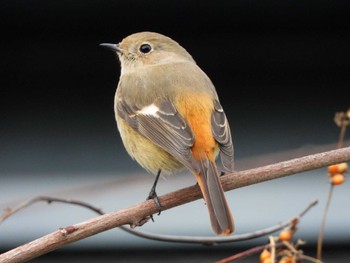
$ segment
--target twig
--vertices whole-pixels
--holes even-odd
[[[298,219],[304,215],[314,206],[319,202],[315,200],[309,204],[299,215],[287,221],[277,224],[277,225],[256,231],[244,234],[237,234],[232,236],[226,237],[194,237],[167,235],[163,235],[151,233],[123,227],[123,231],[124,230],[138,236],[154,240],[170,242],[191,243],[197,243],[211,245],[219,243],[227,243],[240,241],[252,239],[256,238],[273,233],[284,228],[288,226],[294,222],[296,218]]]
[[[131,207],[99,216],[78,224],[68,227],[75,231],[65,231],[59,230],[4,253],[0,255],[0,262],[24,262],[59,248],[70,243],[74,242],[113,228],[128,224],[135,226],[140,220],[158,212],[158,208],[152,200],[148,200]],[[226,191],[294,174],[307,171],[342,162],[348,162],[350,159],[350,147],[320,153],[286,161],[258,168],[227,174],[221,177],[221,181],[225,190]],[[201,195],[198,186],[192,186],[159,197],[163,211],[201,198]]]
[[[331,201],[334,189],[334,185],[332,184],[330,184],[330,188],[328,194],[327,201],[325,206],[321,224],[318,237],[317,246],[317,259],[321,261],[322,259],[322,249],[323,245],[324,231],[326,223],[327,216]]]
[[[271,254],[271,262],[275,263],[273,262],[275,262],[276,254],[276,247],[275,238],[272,236],[270,236],[269,239]]]
[[[314,258],[306,255],[300,255],[300,258],[303,259],[304,259],[311,262],[318,263],[323,263],[321,260],[317,259]]]
[[[321,261],[322,259],[322,252],[324,233],[325,226],[328,213],[332,198],[334,190],[334,184],[331,183],[330,186],[327,199],[326,205],[324,211],[320,228],[317,243],[317,259]],[[341,128],[337,146],[338,150],[344,146],[344,140],[347,126],[350,124],[350,108],[345,112],[337,112],[335,115],[334,120],[337,126]]]
[[[51,197],[45,196],[39,196],[25,201],[19,204],[13,208],[7,208],[4,213],[0,217],[0,223],[4,221],[9,217],[21,210],[33,204],[34,203],[42,201],[49,203],[56,202],[70,204],[81,206],[89,209],[101,215],[105,213],[100,209],[95,207],[88,203],[76,200]]]
[[[337,112],[334,117],[334,121],[337,126],[341,128],[341,130],[339,136],[337,147],[338,149],[343,147],[345,135],[347,127],[348,126],[350,125],[350,108],[345,112]]]
[[[218,263],[227,263],[232,262],[236,260],[245,258],[254,254],[256,254],[262,252],[264,249],[269,248],[269,244],[265,245],[263,245],[254,247],[244,251],[231,256],[220,260],[215,262]]]
[[[338,142],[337,147],[338,148],[342,148],[344,143],[344,139],[345,137],[347,125],[343,125],[342,124],[341,129]]]

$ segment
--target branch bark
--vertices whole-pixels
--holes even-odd
[[[134,227],[140,220],[158,212],[158,208],[151,199],[128,208],[102,215],[72,226],[61,229],[4,253],[0,255],[0,262],[6,263],[13,262],[24,262],[59,248],[63,246],[113,228],[128,224]],[[294,174],[308,171],[338,163],[350,161],[350,147],[315,154],[253,169],[227,174],[221,178],[223,186],[226,191]],[[201,198],[201,194],[198,186],[191,186],[159,197],[163,211]]]

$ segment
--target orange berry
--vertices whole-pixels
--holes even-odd
[[[279,262],[280,263],[292,263],[293,261],[292,257],[288,256],[284,256]]]
[[[328,166],[328,171],[330,174],[334,174],[338,172],[338,168],[337,164],[333,165]]]
[[[330,174],[343,173],[347,171],[348,170],[348,166],[347,163],[339,163],[341,164],[336,164],[328,166],[328,171]]]
[[[264,261],[267,260],[271,258],[271,254],[270,251],[269,251],[266,249],[265,249],[261,252],[260,257],[260,262],[264,263],[268,263],[266,262]]]
[[[343,174],[340,173],[332,175],[331,179],[331,183],[334,185],[340,185],[344,183],[345,181],[345,176]]]
[[[348,164],[344,162],[345,163],[342,163],[338,164],[339,173],[343,173],[348,171]]]
[[[293,235],[292,231],[290,229],[286,229],[286,230],[281,231],[279,237],[280,240],[283,241],[290,241],[292,239]]]
[[[273,263],[271,258],[267,258],[261,263]]]

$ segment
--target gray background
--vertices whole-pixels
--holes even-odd
[[[333,123],[334,112],[345,111],[349,106],[349,4],[338,1],[264,1],[218,1],[212,2],[170,1],[19,1],[2,1],[0,13],[2,27],[0,57],[1,75],[0,108],[0,208],[5,209],[34,196],[47,195],[84,200],[100,207],[107,212],[127,207],[144,200],[154,179],[132,161],[122,146],[114,121],[113,98],[120,71],[119,63],[113,54],[99,47],[99,43],[106,42],[116,43],[129,34],[145,30],[158,32],[170,36],[188,50],[214,83],[231,125],[235,147],[237,169],[241,170],[335,148],[340,130]],[[312,200],[317,199],[321,202],[303,218],[296,236],[307,241],[306,250],[312,257],[315,253],[315,244],[329,186],[325,168],[233,191],[226,193],[236,221],[237,233],[244,233],[272,225],[290,218],[299,213]],[[267,239],[211,247],[170,244],[140,239],[118,230],[112,230],[71,245],[35,260],[32,262],[50,262],[55,258],[66,262],[109,261],[173,260],[177,262],[199,261],[210,262],[258,244],[263,244]],[[0,226],[0,249],[4,251],[51,232],[60,227],[80,222],[95,216],[91,211],[59,204],[47,205],[42,202],[15,215]],[[166,212],[142,228],[148,231],[173,234],[196,235],[212,235],[204,202],[200,200]],[[345,184],[336,189],[327,222],[325,256],[335,263],[335,255],[348,257],[350,235],[349,186]],[[157,193],[162,194],[196,183],[189,173],[185,172],[180,175],[161,180]]]

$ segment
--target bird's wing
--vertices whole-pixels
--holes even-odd
[[[211,122],[213,135],[216,141],[219,143],[221,160],[225,171],[230,172],[234,172],[234,152],[232,139],[229,125],[225,114],[221,105],[216,99],[214,102],[214,110],[211,117]]]
[[[118,99],[116,106],[116,113],[124,120],[136,131],[156,144],[174,157],[186,167],[194,171],[198,171],[198,165],[193,158],[191,150],[195,140],[194,135],[186,120],[182,116],[171,102],[163,99],[159,99],[149,105],[141,107],[130,105],[125,100]]]

